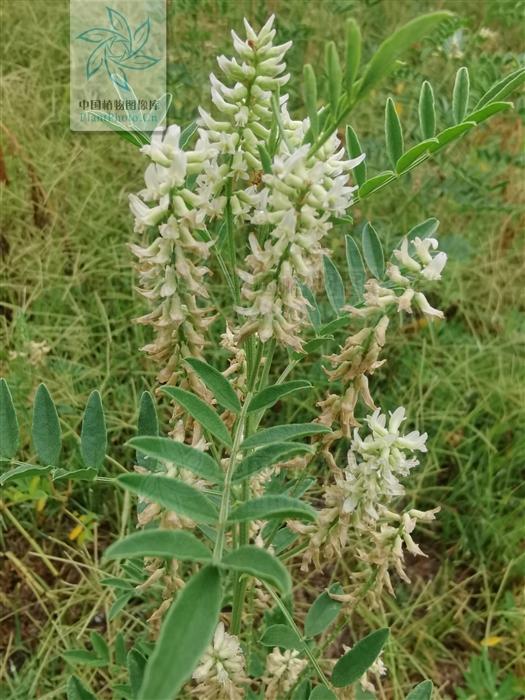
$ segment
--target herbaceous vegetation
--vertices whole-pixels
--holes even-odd
[[[2,486],[38,475],[61,489],[76,481],[92,488],[117,489],[136,507],[136,530],[125,536],[113,536],[100,564],[106,586],[116,594],[108,617],[133,616],[134,595],[151,596],[153,607],[128,649],[120,636],[110,646],[102,633],[91,631],[88,646],[67,649],[64,659],[75,670],[67,682],[67,698],[96,698],[96,690],[79,677],[82,667],[103,669],[114,696],[144,700],[183,698],[340,698],[373,696],[388,670],[395,674],[395,655],[384,656],[396,637],[386,626],[374,625],[359,636],[349,635],[351,616],[358,605],[377,611],[395,596],[396,580],[410,584],[410,566],[426,553],[417,540],[430,537],[445,501],[438,497],[424,508],[403,498],[434,438],[415,428],[416,418],[403,405],[384,409],[376,381],[383,372],[391,325],[403,317],[430,325],[443,321],[439,283],[447,274],[448,253],[440,248],[440,224],[430,207],[423,221],[414,221],[389,248],[379,223],[367,220],[356,233],[352,210],[435,157],[446,158],[447,149],[491,117],[512,107],[507,97],[523,82],[523,69],[498,78],[478,100],[471,99],[469,69],[461,66],[450,89],[449,112],[441,115],[437,90],[425,79],[414,107],[418,121],[416,133],[405,134],[395,100],[388,96],[384,109],[383,162],[371,165],[352,120],[352,111],[388,78],[405,52],[451,18],[446,11],[419,16],[386,37],[368,63],[361,62],[363,37],[355,20],[347,20],[345,45],[326,44],[322,69],[305,64],[300,88],[305,110],[297,116],[290,110],[286,58],[292,42],[279,43],[273,15],[258,30],[245,20],[242,37],[232,30],[233,57],[218,56],[218,75],[210,73],[211,110],[199,107],[197,120],[188,125],[172,124],[152,134],[133,132],[120,134],[138,147],[145,162],[144,187],[128,197],[134,224],[130,247],[144,310],[137,323],[151,329],[143,351],[156,368],[156,389],[139,397],[137,434],[127,442],[131,463],[115,478],[105,475],[104,463],[111,451],[101,393],[94,389],[86,403],[78,440],[82,465],[71,470],[62,458],[62,430],[55,402],[44,383],[35,395],[30,429],[37,464],[17,460],[20,428],[8,383],[0,382]],[[302,579],[312,572],[320,583],[304,615],[296,614]],[[405,697],[431,699],[433,682],[421,678]],[[282,407],[299,400],[304,409],[295,420],[281,421]],[[337,560],[344,561],[345,581],[324,579]],[[319,359],[323,389],[308,370]],[[158,419],[160,405],[170,409],[168,425]]]

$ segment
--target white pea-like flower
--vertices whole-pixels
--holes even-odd
[[[193,692],[199,697],[208,696],[214,687],[216,694],[212,697],[220,697],[239,698],[243,696],[241,686],[248,681],[245,672],[245,661],[243,652],[238,638],[226,632],[223,622],[219,622],[215,631],[213,639],[200,660],[192,675],[193,680],[198,684]]]

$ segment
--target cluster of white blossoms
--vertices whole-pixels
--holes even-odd
[[[236,700],[244,697],[243,684],[248,682],[245,672],[245,664],[244,655],[237,637],[226,632],[223,623],[219,622],[212,641],[201,658],[199,664],[195,669],[192,676],[197,685],[191,688],[191,693],[199,698],[206,698],[210,700]]]
[[[428,281],[436,281],[441,279],[441,274],[447,262],[447,254],[438,250],[438,239],[431,237],[422,238],[416,237],[410,242],[406,236],[402,241],[399,249],[395,249],[393,253],[399,265],[388,262],[386,270],[386,275],[391,284],[388,288],[374,279],[369,279],[366,284],[364,298],[365,304],[363,308],[348,307],[350,311],[356,316],[366,316],[378,310],[384,310],[388,307],[395,305],[399,311],[412,313],[414,308],[420,310],[426,318],[444,318],[443,312],[431,306],[424,293],[418,290],[419,285]]]
[[[239,313],[248,318],[239,331],[240,338],[254,332],[264,342],[272,337],[296,350],[301,350],[300,333],[307,319],[308,303],[301,290],[301,285],[316,288],[322,276],[323,240],[332,227],[331,216],[341,216],[351,204],[354,188],[348,184],[350,170],[363,160],[364,155],[352,160],[345,160],[345,151],[335,134],[312,156],[309,144],[298,145],[304,140],[309,121],[292,123],[289,118],[284,121],[284,129],[290,128],[289,139],[280,143],[280,151],[273,161],[272,172],[262,176],[263,187],[257,194],[256,209],[250,221],[256,226],[270,228],[267,238],[251,233],[249,237],[251,252],[247,259],[247,271],[240,270],[239,274],[243,282],[242,297],[251,304],[237,309]]]
[[[234,48],[239,58],[217,58],[224,82],[211,73],[211,99],[218,114],[217,119],[200,107],[198,139],[191,149],[180,143],[180,128],[174,124],[164,133],[154,133],[151,143],[140,149],[151,161],[145,172],[145,188],[136,195],[130,194],[130,207],[135,217],[135,231],[146,238],[145,244],[131,246],[139,261],[139,291],[154,308],[137,321],[154,326],[155,338],[144,350],[164,365],[158,381],[175,383],[177,366],[184,355],[200,356],[206,341],[206,331],[214,317],[209,305],[205,279],[211,273],[206,263],[216,234],[215,219],[230,219],[237,229],[244,227],[250,250],[245,267],[236,271],[242,281],[242,303],[236,310],[246,319],[234,329],[236,341],[255,333],[263,342],[271,338],[295,349],[301,349],[299,334],[307,318],[308,303],[301,292],[301,283],[314,288],[322,275],[322,240],[332,227],[331,217],[342,215],[351,204],[354,188],[349,183],[349,172],[365,157],[345,160],[345,151],[335,133],[315,153],[307,141],[309,121],[292,121],[287,110],[287,95],[280,96],[280,89],[289,79],[283,57],[292,42],[274,46],[273,16],[257,34],[247,22],[245,42],[232,32]],[[276,137],[269,170],[263,174],[260,148],[267,144],[277,123],[275,109],[282,129]]]
[[[405,408],[399,407],[391,414],[389,419],[377,409],[365,420],[371,432],[362,440],[358,429],[354,429],[354,438],[347,456],[348,464],[344,470],[345,480],[341,485],[345,493],[343,512],[352,513],[359,511],[360,519],[367,518],[378,521],[380,508],[394,497],[402,496],[405,492],[399,478],[408,476],[411,470],[419,464],[419,460],[411,455],[416,451],[426,452],[427,434],[413,431],[406,435],[400,434],[400,427],[405,418]]]
[[[308,663],[306,659],[301,657],[299,652],[295,650],[288,650],[282,651],[277,647],[267,656],[266,663],[266,673],[264,677],[266,684],[265,693],[264,697],[268,700],[279,700],[287,696],[288,692],[294,687],[298,680],[300,675]]]

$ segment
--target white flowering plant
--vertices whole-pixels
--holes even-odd
[[[512,106],[502,100],[525,79],[523,69],[500,80],[471,108],[468,69],[458,70],[447,127],[437,134],[433,89],[424,81],[419,102],[421,141],[406,150],[399,118],[390,97],[385,108],[386,151],[393,168],[367,178],[366,157],[348,120],[351,110],[392,70],[399,55],[449,16],[444,11],[417,18],[385,40],[367,65],[361,68],[361,35],[353,19],[347,23],[344,62],[332,42],[325,48],[326,105],[320,105],[315,71],[307,64],[303,78],[305,119],[289,115],[285,55],[291,44],[276,44],[273,16],[257,33],[245,20],[245,39],[232,32],[235,58],[218,57],[222,79],[210,74],[213,114],[199,107],[199,120],[182,130],[176,123],[156,133],[124,132],[147,159],[144,188],[129,197],[136,235],[130,249],[137,260],[138,289],[150,307],[137,321],[152,328],[152,339],[143,350],[158,364],[158,393],[173,404],[169,436],[160,436],[154,396],[146,391],[140,401],[138,435],[128,442],[135,452],[134,468],[115,479],[119,487],[138,497],[137,531],[112,544],[105,552],[105,562],[116,560],[107,583],[119,593],[109,618],[114,619],[134,595],[149,596],[156,604],[148,620],[155,644],[140,639],[130,651],[110,650],[99,633],[92,633],[92,650],[66,651],[66,658],[96,666],[127,666],[130,682],[113,687],[119,697],[156,700],[177,698],[325,699],[353,697],[356,686],[371,692],[386,668],[380,657],[389,629],[374,630],[341,653],[348,617],[359,604],[378,605],[383,595],[394,595],[393,575],[409,583],[404,553],[425,556],[413,537],[417,523],[431,523],[440,507],[425,511],[403,506],[404,483],[426,450],[427,434],[405,428],[405,408],[382,412],[372,394],[371,379],[386,360],[382,357],[390,316],[409,313],[430,322],[444,317],[426,298],[444,271],[448,256],[439,250],[438,221],[431,217],[403,235],[387,262],[376,227],[366,222],[359,242],[352,233],[351,207],[396,180],[490,116]],[[108,448],[101,396],[94,391],[86,406],[80,439],[84,468],[74,471],[59,466],[61,435],[55,406],[44,384],[36,391],[32,436],[41,465],[16,462],[18,425],[7,383],[0,383],[1,456],[15,465],[0,476],[2,485],[23,476],[49,474],[53,480],[114,481],[98,474]],[[308,570],[316,570],[322,583],[306,614],[296,615],[293,598]],[[312,356],[321,357],[329,391],[315,402],[316,388],[300,371]],[[279,405],[301,391],[309,420],[281,424]],[[347,274],[333,258],[333,242],[345,230]],[[75,675],[68,688],[68,698],[95,698]],[[412,700],[431,698],[432,682],[424,680],[406,696]],[[344,560],[348,574],[343,585],[330,579],[334,559]]]

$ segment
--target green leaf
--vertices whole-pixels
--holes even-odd
[[[271,157],[269,153],[264,144],[260,143],[259,142],[258,147],[259,155],[264,173],[269,174],[272,172],[272,162]]]
[[[384,275],[385,267],[383,251],[378,235],[371,223],[367,222],[363,228],[362,237],[362,246],[364,259],[372,275],[377,279],[381,279]]]
[[[301,293],[308,303],[307,310],[309,318],[313,328],[316,330],[320,327],[321,323],[321,315],[315,297],[310,289],[304,284],[300,284]]]
[[[87,665],[91,667],[102,667],[107,665],[107,661],[98,657],[97,655],[90,651],[82,649],[68,650],[62,652],[62,656],[69,664],[78,664]]]
[[[406,700],[431,700],[432,693],[433,687],[432,681],[428,680],[425,680],[412,689],[406,697]]]
[[[144,391],[141,396],[139,404],[138,427],[138,434],[142,436],[145,435],[150,435],[155,436],[159,434],[159,425],[156,410],[156,405],[153,397],[150,392]]]
[[[126,665],[126,659],[127,655],[126,650],[126,645],[124,636],[122,632],[118,632],[115,638],[114,644],[114,648],[115,662],[117,665],[124,666]]]
[[[105,457],[107,446],[107,434],[104,413],[99,391],[93,391],[88,400],[84,414],[82,424],[80,444],[80,450],[84,464],[88,467],[98,470],[102,463]]]
[[[315,423],[304,423],[300,424],[290,424],[268,428],[246,438],[242,444],[242,451],[280,442],[284,442],[314,434],[327,433],[331,432],[329,428]]]
[[[15,455],[19,445],[19,428],[15,409],[9,387],[4,378],[0,379],[0,459],[4,459],[11,460]]]
[[[189,471],[213,483],[219,483],[223,481],[224,477],[223,471],[209,454],[185,444],[166,437],[145,437],[133,437],[127,444],[151,458],[159,461],[172,463]]]
[[[312,507],[298,499],[287,496],[279,495],[266,495],[243,503],[232,510],[229,517],[230,522],[236,522],[252,520],[267,520],[276,518],[283,519],[292,518],[302,520],[314,521],[317,517],[317,513]]]
[[[425,238],[434,236],[438,229],[441,222],[436,217],[431,217],[420,223],[415,226],[408,231],[407,238],[412,241],[415,237]]]
[[[103,556],[104,560],[143,557],[157,557],[187,561],[207,561],[211,559],[211,554],[207,547],[194,535],[190,532],[178,530],[146,529],[132,534],[110,545],[105,551]]]
[[[396,173],[400,174],[407,170],[420,158],[429,151],[431,150],[431,148],[439,143],[436,138],[430,138],[417,144],[404,153],[398,161],[396,165]]]
[[[103,637],[95,631],[90,632],[90,637],[93,649],[96,653],[98,657],[105,661],[108,664],[110,657],[109,649],[107,644]]]
[[[132,596],[128,593],[124,593],[117,598],[111,607],[108,614],[108,621],[111,621],[117,618],[129,601]]]
[[[160,475],[146,475],[133,473],[122,475],[117,479],[117,483],[124,488],[133,492],[181,515],[187,516],[196,522],[215,522],[217,518],[217,511],[213,503],[197,489],[180,480]]]
[[[430,34],[440,22],[453,16],[450,12],[442,11],[419,16],[398,29],[381,44],[379,48],[375,51],[371,60],[366,67],[360,85],[358,94],[360,99],[396,67],[396,59],[411,46]]]
[[[134,697],[138,697],[143,680],[146,664],[146,660],[142,654],[138,650],[133,648],[128,652],[126,662],[131,689]]]
[[[231,385],[225,377],[216,369],[207,363],[199,359],[193,358],[187,358],[186,361],[197,373],[205,384],[212,392],[220,405],[234,413],[239,413],[241,409],[239,400]]]
[[[336,663],[332,673],[332,682],[335,687],[345,687],[357,681],[368,669],[372,665],[379,655],[388,638],[389,632],[388,628],[384,628],[371,633],[366,637],[360,641],[342,657]]]
[[[434,93],[431,85],[428,81],[424,81],[421,88],[419,100],[419,120],[421,133],[424,140],[428,140],[434,137],[436,127],[435,106]]]
[[[404,144],[401,124],[393,100],[389,97],[386,102],[385,109],[385,133],[387,153],[391,162],[394,167],[403,152]]]
[[[352,158],[356,158],[363,153],[363,149],[355,132],[351,126],[347,124],[346,129],[346,146],[348,154]],[[352,172],[356,183],[360,188],[366,181],[367,172],[366,157],[360,164],[353,168]]]
[[[346,52],[346,62],[344,76],[344,82],[346,91],[350,93],[360,65],[361,59],[361,34],[359,26],[353,18],[349,18],[346,23],[346,40],[345,44]]]
[[[190,677],[198,662],[211,640],[217,624],[222,600],[222,592],[219,571],[216,567],[210,565],[205,567],[188,581],[169,610],[164,620],[156,646],[147,664],[138,700],[173,700],[178,694],[182,686]]]
[[[337,700],[337,696],[327,687],[323,685],[319,685],[315,687],[310,695],[308,700]]]
[[[328,85],[331,111],[335,118],[338,113],[338,106],[341,93],[342,79],[342,71],[335,43],[332,41],[326,45],[326,69],[328,81]]]
[[[44,384],[40,384],[37,390],[35,397],[33,410],[32,433],[33,443],[38,456],[41,462],[47,465],[51,464],[57,465],[59,456],[61,449],[61,434],[58,416],[55,405],[51,397],[47,388]]]
[[[395,178],[394,171],[388,170],[380,173],[367,180],[364,184],[359,187],[358,194],[360,199],[363,199],[384,186],[388,182]]]
[[[304,99],[307,115],[310,121],[310,126],[314,139],[317,138],[319,131],[319,127],[317,101],[317,88],[316,77],[313,69],[310,64],[306,64],[303,69],[304,95]]]
[[[150,392],[144,391],[140,398],[137,431],[139,436],[157,436],[159,433],[159,424],[156,409],[156,405],[153,397]],[[137,464],[151,471],[155,471],[157,466],[156,461],[145,455],[136,452],[136,460]]]
[[[239,463],[233,475],[233,482],[238,481],[252,476],[262,470],[286,459],[286,460],[298,454],[302,454],[306,452],[311,452],[311,447],[300,443],[286,442],[268,445],[254,452]]]
[[[525,82],[525,67],[521,67],[516,70],[495,83],[482,97],[476,105],[476,110],[478,110],[489,102],[498,101],[504,98],[508,95],[515,89]]]
[[[89,691],[76,676],[70,676],[67,686],[67,700],[96,700],[96,696]]]
[[[476,123],[472,121],[468,121],[448,128],[436,135],[437,143],[432,144],[429,148],[429,152],[432,153],[444,147],[445,145],[454,140],[471,129],[476,126]]]
[[[243,545],[226,554],[222,559],[221,566],[240,572],[249,574],[275,587],[285,595],[291,593],[291,579],[287,570],[280,561],[266,550],[254,545]]]
[[[491,103],[476,111],[471,113],[467,116],[466,120],[478,124],[497,113],[504,111],[513,107],[512,102],[491,102]]]
[[[304,632],[306,637],[313,637],[323,632],[336,618],[339,613],[342,603],[331,598],[328,592],[325,591],[318,596],[309,609],[305,621]],[[333,593],[341,593],[344,591],[339,584],[333,584],[329,590]]]
[[[215,437],[226,446],[231,447],[231,438],[225,425],[216,412],[201,399],[193,394],[180,388],[170,387],[162,387],[162,391],[168,395],[178,403],[197,421],[202,425],[205,430]]]
[[[333,310],[338,315],[341,308],[345,303],[345,292],[343,282],[340,274],[337,268],[331,259],[327,256],[323,256],[324,277],[325,287],[328,299]]]
[[[312,388],[311,383],[305,380],[294,380],[292,381],[267,387],[256,394],[252,399],[249,404],[247,411],[252,412],[264,409],[270,407],[285,396],[300,390],[305,389]]]
[[[457,71],[453,91],[453,100],[452,100],[454,120],[455,124],[462,123],[467,112],[468,106],[470,86],[469,75],[468,69],[463,66]]]
[[[304,643],[292,628],[284,624],[278,624],[270,626],[266,629],[259,641],[262,645],[270,647],[279,647],[285,649],[303,650],[304,646]]]
[[[81,481],[93,481],[97,475],[97,470],[92,468],[83,468],[71,470],[58,468],[54,470],[52,477],[54,483],[62,480]]]
[[[9,481],[22,478],[37,476],[42,476],[49,473],[53,469],[53,465],[41,466],[33,465],[31,464],[17,463],[17,466],[4,472],[4,473],[0,475],[0,486],[2,486]]]
[[[352,290],[357,300],[363,299],[364,287],[366,279],[366,273],[362,257],[359,249],[353,238],[347,234],[345,237],[346,249],[346,254],[349,276],[352,286]]]

